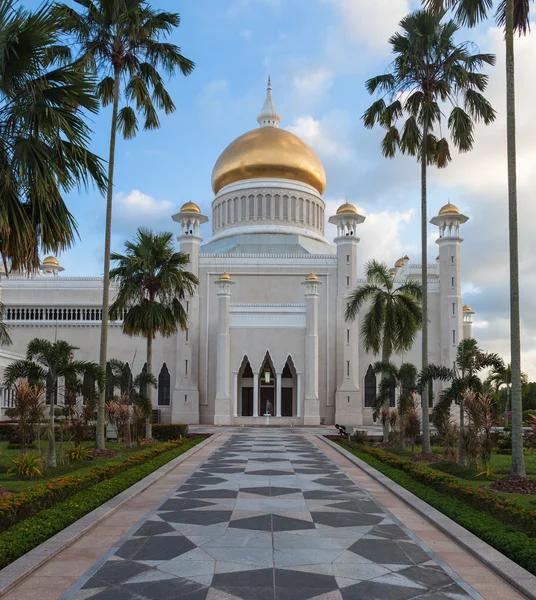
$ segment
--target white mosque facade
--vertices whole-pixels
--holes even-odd
[[[372,410],[377,384],[371,365],[378,359],[366,352],[360,339],[360,319],[346,323],[343,312],[348,293],[358,284],[360,228],[365,219],[352,204],[344,204],[328,219],[338,230],[332,242],[325,237],[324,168],[312,149],[292,133],[279,128],[280,118],[273,103],[269,85],[266,101],[258,119],[259,127],[240,136],[225,149],[213,169],[212,237],[203,244],[209,219],[195,203],[187,202],[173,218],[181,250],[190,256],[189,268],[200,279],[197,293],[186,300],[189,328],[169,338],[158,338],[153,345],[153,366],[160,387],[153,394],[155,417],[164,423],[185,422],[191,424],[312,426],[321,424],[372,425]],[[78,348],[76,358],[98,361],[102,294],[102,278],[60,276],[61,267],[54,257],[45,258],[40,272],[30,277],[12,275],[0,281],[5,317],[14,345],[0,356],[0,371],[12,357],[24,354],[28,342],[35,337],[67,340]],[[453,204],[447,204],[431,222],[438,228],[439,257],[429,268],[429,361],[451,366],[459,339],[472,336],[472,309],[462,305],[460,273],[461,226],[468,220]],[[110,323],[108,356],[128,362],[134,373],[140,372],[144,364],[145,340],[124,335],[119,321]],[[398,281],[421,278],[421,266],[404,257],[397,261],[392,271]],[[411,351],[396,360],[420,364],[420,339]],[[7,391],[0,389],[0,405],[9,403]]]

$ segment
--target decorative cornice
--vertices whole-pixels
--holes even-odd
[[[198,258],[235,258],[239,259],[244,258],[267,258],[271,259],[278,258],[305,259],[313,260],[316,259],[332,259],[335,263],[337,260],[337,254],[290,254],[262,253],[246,253],[242,254],[238,253],[200,253]]]

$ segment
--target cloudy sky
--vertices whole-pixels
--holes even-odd
[[[330,214],[342,200],[353,201],[368,217],[361,231],[363,261],[374,257],[392,263],[403,254],[409,254],[413,262],[419,262],[419,166],[409,158],[383,159],[379,149],[380,131],[364,129],[360,117],[372,101],[363,87],[367,78],[385,71],[391,60],[388,39],[403,16],[418,6],[417,0],[153,0],[154,7],[180,12],[182,23],[172,40],[198,65],[188,78],[178,76],[167,84],[178,110],[171,116],[163,117],[161,130],[139,134],[135,141],[119,141],[116,162],[113,249],[119,250],[140,224],[160,230],[176,230],[169,216],[189,199],[199,204],[205,214],[211,214],[210,172],[219,154],[235,137],[256,126],[255,118],[263,104],[267,74],[271,74],[276,104],[283,120],[281,124],[307,141],[323,160],[328,180],[325,199]],[[475,150],[469,155],[456,156],[447,170],[430,173],[429,210],[432,215],[450,199],[471,219],[462,229],[465,241],[462,247],[464,299],[476,311],[475,334],[486,349],[500,352],[508,361],[508,248],[505,133],[504,53],[502,35],[491,20],[476,30],[460,32],[459,41],[472,40],[481,51],[497,54],[497,68],[491,69],[488,96],[499,116],[494,126],[477,128]],[[523,369],[536,379],[536,260],[533,228],[536,216],[536,203],[532,201],[536,160],[533,108],[536,89],[536,35],[516,41],[521,284],[523,319]],[[68,276],[101,276],[105,201],[94,190],[69,196],[69,205],[78,222],[81,238],[76,247],[60,258]],[[93,149],[102,156],[107,156],[110,114],[106,109],[93,121]],[[430,225],[430,253],[435,257],[435,230]],[[39,2],[28,0],[23,4],[33,8]],[[210,236],[210,226],[205,226],[205,240]]]

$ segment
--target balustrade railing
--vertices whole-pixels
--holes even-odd
[[[26,307],[4,306],[4,321],[9,322],[47,322],[51,323],[62,322],[100,322],[102,319],[102,309],[99,308],[59,307]],[[119,319],[114,322],[122,322],[124,314],[121,314]]]

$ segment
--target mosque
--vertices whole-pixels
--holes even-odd
[[[197,293],[185,301],[189,322],[188,330],[154,341],[153,366],[159,385],[153,396],[155,422],[188,424],[309,426],[339,423],[346,425],[371,425],[377,382],[371,365],[378,359],[366,352],[360,340],[360,319],[353,323],[344,320],[345,298],[358,283],[360,228],[365,219],[351,203],[342,204],[328,219],[338,230],[333,241],[325,238],[325,204],[322,197],[327,179],[321,162],[312,149],[295,135],[281,128],[269,81],[266,100],[257,120],[259,126],[235,139],[217,159],[212,175],[212,237],[203,244],[209,219],[194,202],[187,202],[173,218],[181,251],[190,256],[190,270],[200,278]],[[0,281],[5,320],[14,345],[0,354],[0,371],[14,356],[23,355],[31,338],[64,339],[78,347],[76,358],[98,361],[102,294],[102,277],[66,277],[56,257],[46,257],[39,272],[31,277],[12,275]],[[430,222],[438,228],[439,257],[429,268],[429,342],[430,362],[452,366],[459,340],[472,335],[472,308],[462,305],[460,273],[460,228],[468,219],[450,202]],[[108,356],[128,361],[134,374],[141,372],[144,364],[145,341],[123,335],[120,321],[110,322]],[[405,256],[397,260],[391,272],[398,281],[421,278],[421,267]],[[396,359],[420,364],[420,338],[411,351]],[[8,390],[0,390],[0,405],[4,407],[10,403]]]

